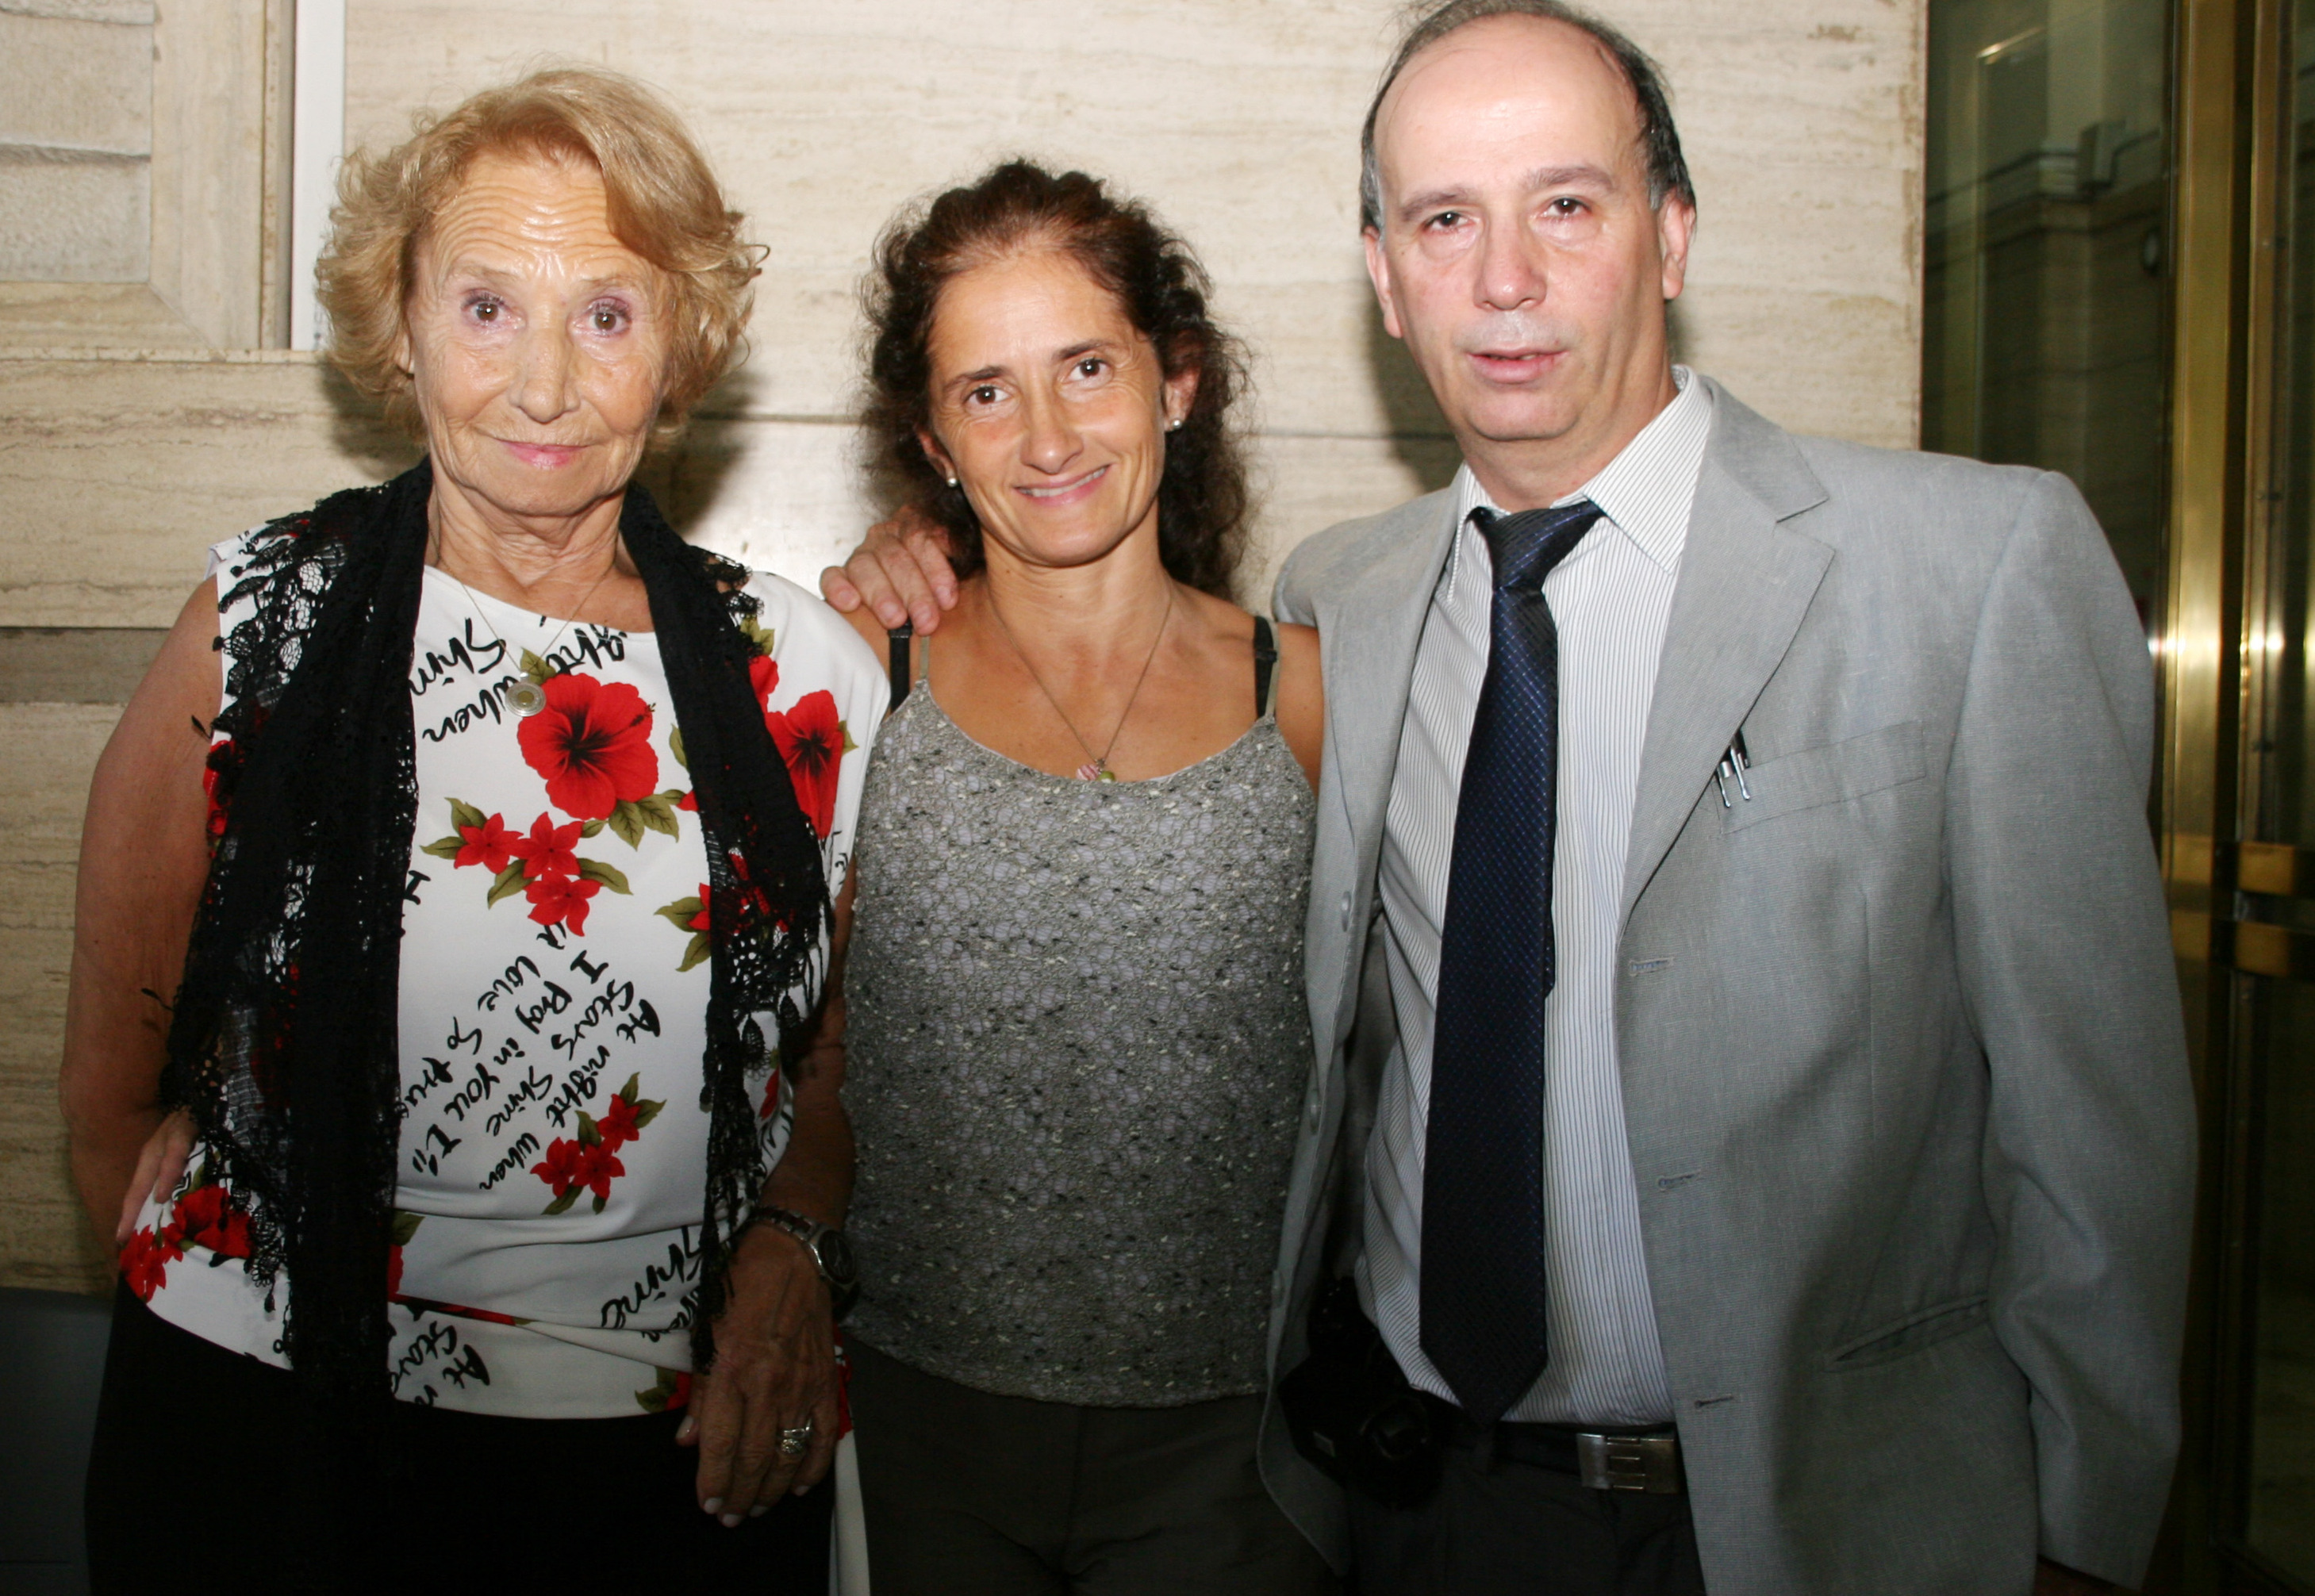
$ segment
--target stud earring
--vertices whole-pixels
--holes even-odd
[[[1168,423],[1168,431],[1179,431],[1184,423],[1182,418],[1175,418]]]
[[[959,485],[959,479],[954,476],[950,476],[945,479],[947,487],[954,488]]]

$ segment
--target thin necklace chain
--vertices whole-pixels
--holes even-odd
[[[537,656],[543,663],[551,663],[552,650],[576,620],[578,611],[582,610],[616,565],[615,558],[599,576],[573,607],[573,614],[565,618]],[[435,566],[459,586],[467,598],[471,608],[502,647],[510,646],[481,607],[473,589],[445,566]]]
[[[1166,580],[1166,607],[1136,681],[1106,745],[1097,756],[1049,688],[1017,643],[991,590],[989,594],[989,606],[1016,657],[1089,760],[1076,772],[1078,780],[1113,782],[1118,780],[1107,760],[1127,723],[1174,612],[1175,594],[1174,582]]]

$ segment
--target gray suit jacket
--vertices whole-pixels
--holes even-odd
[[[2177,1379],[2192,1194],[2193,1112],[2166,917],[2144,811],[2154,723],[2148,651],[2131,600],[2089,510],[2062,476],[1790,436],[1715,387],[1716,405],[1645,742],[1624,891],[1617,1007],[1621,1078],[1650,1278],[1707,1582],[1716,1596],[2027,1592],[2036,1552],[2116,1582],[2136,1582],[2161,1515],[2178,1439]],[[1328,716],[1308,941],[1308,995],[1318,1045],[1273,1296],[1273,1378],[1298,1363],[1313,1290],[1356,1255],[1362,1156],[1392,1020],[1377,921],[1376,866],[1416,644],[1453,530],[1443,492],[1308,539],[1279,579],[1275,613],[1320,628]],[[1339,1565],[1347,1552],[1341,1494],[1295,1453],[1273,1400],[1261,1441],[1264,1470],[1279,1499]],[[1724,808],[1711,773],[1740,726],[1748,740],[1752,799]]]

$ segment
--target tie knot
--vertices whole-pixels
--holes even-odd
[[[1482,508],[1473,512],[1479,529],[1488,544],[1494,568],[1494,585],[1498,589],[1539,590],[1546,575],[1559,563],[1604,513],[1588,499],[1560,506],[1503,515]]]

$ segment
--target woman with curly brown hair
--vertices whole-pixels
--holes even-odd
[[[1315,633],[1255,620],[1228,598],[1247,500],[1232,416],[1243,377],[1236,348],[1208,314],[1204,276],[1182,242],[1092,177],[1012,162],[902,217],[883,238],[869,286],[871,438],[945,534],[962,581],[936,638],[891,645],[900,706],[880,733],[861,813],[856,931],[847,964],[849,1102],[862,1147],[852,1219],[864,1293],[847,1331],[871,1566],[877,1593],[1308,1592],[1333,1588],[1326,1565],[1267,1496],[1255,1467],[1271,1272],[1310,1052],[1300,954],[1323,714]],[[872,643],[886,635],[865,609],[852,618]]]
[[[830,1300],[850,1284],[839,1242],[852,1151],[840,1103],[840,1010],[825,999],[845,934],[852,814],[885,689],[873,653],[800,589],[685,545],[631,477],[652,437],[670,430],[738,353],[757,258],[691,137],[655,95],[613,74],[566,69],[481,93],[390,152],[349,162],[321,278],[339,368],[424,437],[420,466],[223,543],[99,763],[85,829],[63,1087],[84,1201],[121,1241],[123,1270],[88,1488],[92,1565],[100,1590],[616,1589],[650,1581],[817,1593],[828,1578],[826,1468],[838,1426]]]

